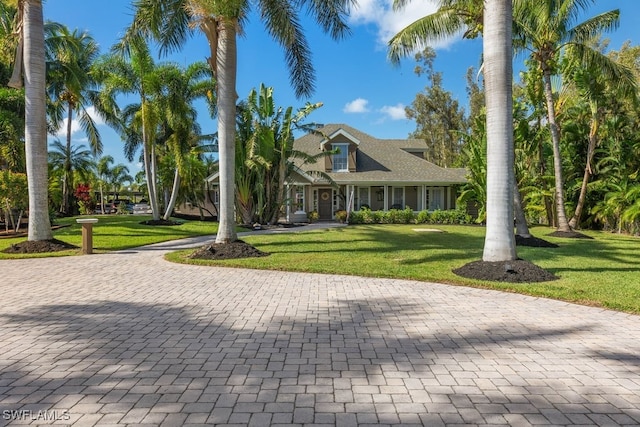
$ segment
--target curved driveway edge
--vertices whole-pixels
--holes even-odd
[[[180,242],[104,255],[1,261],[0,358],[0,425],[256,425],[343,425],[483,425],[527,426],[532,425],[640,425],[640,316],[508,293],[412,281],[179,265],[164,261],[161,256]],[[189,245],[202,243],[203,239],[191,239]]]

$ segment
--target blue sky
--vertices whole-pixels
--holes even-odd
[[[417,17],[425,15],[437,9],[436,0],[413,0],[401,14],[390,10],[393,0],[359,0],[359,7],[350,14],[351,36],[337,42],[322,33],[310,20],[305,26],[316,72],[316,91],[309,99],[296,99],[290,84],[282,50],[267,34],[257,16],[251,16],[245,30],[245,34],[238,42],[238,95],[243,98],[261,83],[273,87],[277,106],[300,108],[307,101],[324,103],[323,107],[310,115],[308,120],[320,123],[346,123],[379,138],[404,138],[415,129],[415,124],[404,117],[404,109],[425,86],[426,80],[413,74],[415,63],[412,58],[405,60],[398,66],[393,66],[386,58],[386,42],[390,37]],[[88,1],[84,0],[49,0],[43,3],[45,19],[60,22],[72,29],[88,30],[105,53],[129,25],[132,15],[131,0]],[[454,39],[436,46],[437,56],[434,69],[443,73],[445,89],[451,91],[466,108],[465,77],[468,67],[478,68],[481,51],[481,40],[465,41]],[[589,16],[615,8],[621,9],[621,26],[615,33],[609,34],[612,49],[618,49],[626,39],[637,45],[640,22],[640,0],[598,0],[589,12]],[[197,32],[181,51],[158,61],[171,60],[183,65],[205,59],[209,50],[204,36]],[[112,155],[118,163],[127,163],[122,153],[122,143],[117,135],[106,126],[100,126],[106,154]],[[215,120],[202,108],[198,118],[204,133],[211,133],[216,131]],[[86,137],[80,132],[75,132],[72,137],[74,144],[86,144]],[[130,173],[135,174],[138,168],[137,164],[130,164]]]

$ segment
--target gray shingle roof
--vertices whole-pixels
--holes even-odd
[[[423,140],[415,139],[379,139],[344,124],[329,124],[319,129],[324,135],[329,135],[341,129],[352,135],[360,141],[356,158],[356,172],[327,173],[337,184],[359,184],[392,183],[445,185],[466,183],[465,169],[457,168],[442,168],[405,150],[413,151],[426,150],[426,144]],[[320,143],[324,139],[321,135],[308,134],[294,141],[294,149],[311,154],[320,153]],[[320,159],[316,164],[299,165],[303,171],[324,170],[324,159]]]

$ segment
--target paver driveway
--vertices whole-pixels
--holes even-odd
[[[640,317],[508,293],[409,281],[175,265],[162,260],[162,254],[173,245],[159,246],[113,254],[31,260],[0,261],[2,306],[0,310],[0,424],[109,425],[413,425],[640,425]]]

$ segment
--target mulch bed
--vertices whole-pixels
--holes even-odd
[[[30,241],[26,241],[15,244],[13,244],[1,252],[11,254],[45,253],[62,251],[72,249],[79,249],[78,247],[56,239],[52,239],[50,240]]]
[[[261,257],[268,256],[269,254],[261,251],[241,240],[239,240],[229,243],[215,243],[207,245],[199,249],[190,255],[189,258],[194,259],[204,259],[217,260],[232,259],[252,257]]]
[[[539,247],[556,248],[560,246],[556,244],[533,236],[525,237],[518,235],[515,236],[517,246]]]
[[[516,261],[494,262],[477,261],[469,263],[457,269],[453,270],[453,273],[462,277],[474,279],[500,282],[521,283],[526,283],[543,282],[557,280],[558,277],[528,261],[522,260],[514,260]]]
[[[3,226],[0,230],[0,239],[6,238],[27,237],[28,235],[28,231],[26,226],[24,226],[19,229],[18,233],[16,233],[11,229],[8,233]],[[68,224],[66,225],[51,225],[51,231],[71,226]]]
[[[590,239],[593,239],[593,237],[588,236],[579,232],[573,231],[556,231],[549,234],[548,235],[550,236],[564,238]]]

